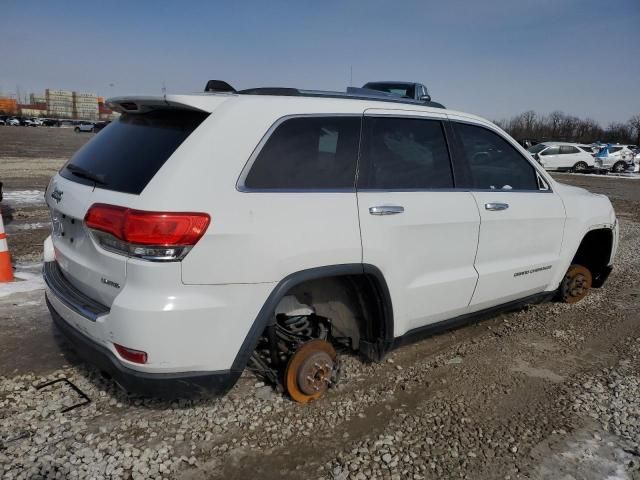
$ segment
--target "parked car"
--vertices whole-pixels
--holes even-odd
[[[4,119],[2,118],[0,118],[0,125],[3,125],[3,127],[6,123]]]
[[[93,132],[96,133],[100,131],[110,123],[112,122],[108,121],[101,121],[96,123],[95,123],[93,127]]]
[[[544,142],[529,148],[528,152],[543,166],[545,170],[556,171],[584,172],[594,167],[595,162],[591,153],[585,148],[577,144],[565,142]]]
[[[75,133],[84,132],[93,132],[94,130],[94,125],[92,122],[82,121],[77,123],[74,129]]]
[[[39,118],[33,118],[29,119],[31,123],[30,125],[33,126],[38,127],[43,125],[42,119],[41,121]]]
[[[11,126],[19,126],[20,124],[20,120],[15,117],[12,117],[6,120],[6,125]]]
[[[513,139],[491,122],[472,115],[423,106],[399,98],[394,102],[343,93],[259,88],[241,92],[113,98],[109,102],[122,116],[78,151],[52,179],[45,194],[54,227],[44,246],[46,297],[53,320],[77,351],[129,391],[151,394],[184,395],[188,390],[226,392],[248,365],[272,382],[280,382],[293,399],[303,403],[319,398],[337,378],[337,347],[357,352],[363,359],[380,361],[392,348],[499,310],[555,297],[573,304],[604,283],[611,270],[618,243],[618,222],[608,197],[557,182]]]
[[[627,146],[621,145],[609,145],[602,146],[595,156],[595,168],[602,172],[606,172],[610,171],[616,173],[621,173],[633,166],[634,154]]]
[[[413,82],[381,81],[376,82],[369,82],[364,85],[362,89],[348,88],[346,92],[357,94],[363,90],[372,90],[380,92],[390,96],[394,96],[412,100],[426,105],[444,108],[442,104],[432,101],[431,95],[428,92],[427,87],[422,84]]]
[[[578,148],[591,155],[594,156],[597,151],[598,150],[594,149],[591,145],[587,145],[577,144]]]
[[[59,126],[60,123],[59,120],[55,119],[43,119],[43,126],[51,127],[54,126]]]

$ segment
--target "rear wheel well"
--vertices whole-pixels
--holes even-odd
[[[375,275],[366,273],[351,275],[339,275],[308,280],[292,287],[285,295],[293,295],[301,303],[313,307],[316,315],[330,319],[332,336],[336,338],[348,339],[351,348],[367,360],[378,360],[382,358],[392,339],[392,322],[386,287]]]
[[[588,268],[592,274],[593,278],[593,286],[597,288],[602,285],[602,279],[606,277],[607,266],[608,266],[613,246],[613,231],[610,229],[596,229],[588,232],[584,237],[573,259],[572,264],[579,264]]]

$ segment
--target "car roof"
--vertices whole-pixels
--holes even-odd
[[[385,84],[396,85],[400,84],[403,85],[421,85],[421,84],[417,82],[399,81],[371,81],[364,83],[367,84]]]
[[[368,98],[349,96],[343,92],[335,92],[342,95],[338,97],[324,95],[312,96],[246,94],[215,92],[190,94],[170,94],[163,96],[129,96],[109,98],[107,102],[111,108],[119,112],[138,113],[163,108],[193,109],[211,113],[223,105],[229,106],[235,103],[253,103],[258,108],[273,108],[279,110],[291,110],[291,114],[312,113],[346,113],[361,114],[366,110],[377,109],[453,115],[460,116],[483,123],[492,123],[487,120],[472,114],[422,104],[418,102],[405,102],[372,97]],[[135,103],[145,108],[137,110],[129,110],[123,107],[129,103]]]
[[[573,142],[553,141],[544,141],[539,143],[549,146],[559,146],[563,145],[568,146],[586,146],[588,145]]]

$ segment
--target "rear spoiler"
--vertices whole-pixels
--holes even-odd
[[[147,113],[151,111],[172,109],[211,112],[229,97],[223,96],[185,95],[166,95],[164,96],[131,96],[108,98],[107,103],[108,107],[119,113],[136,114]]]

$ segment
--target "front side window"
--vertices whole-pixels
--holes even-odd
[[[360,122],[360,117],[299,117],[284,120],[272,133],[253,163],[244,183],[245,187],[253,189],[354,189]]]
[[[361,150],[358,189],[395,189],[399,190],[453,188],[453,182],[450,160],[442,125],[439,120],[433,120],[409,118],[369,117],[365,119],[364,128],[363,146]]]
[[[457,135],[462,147],[464,158],[469,169],[471,188],[477,189],[504,190],[538,190],[538,183],[535,169],[510,143],[497,134],[483,127],[468,124],[454,123]]]

